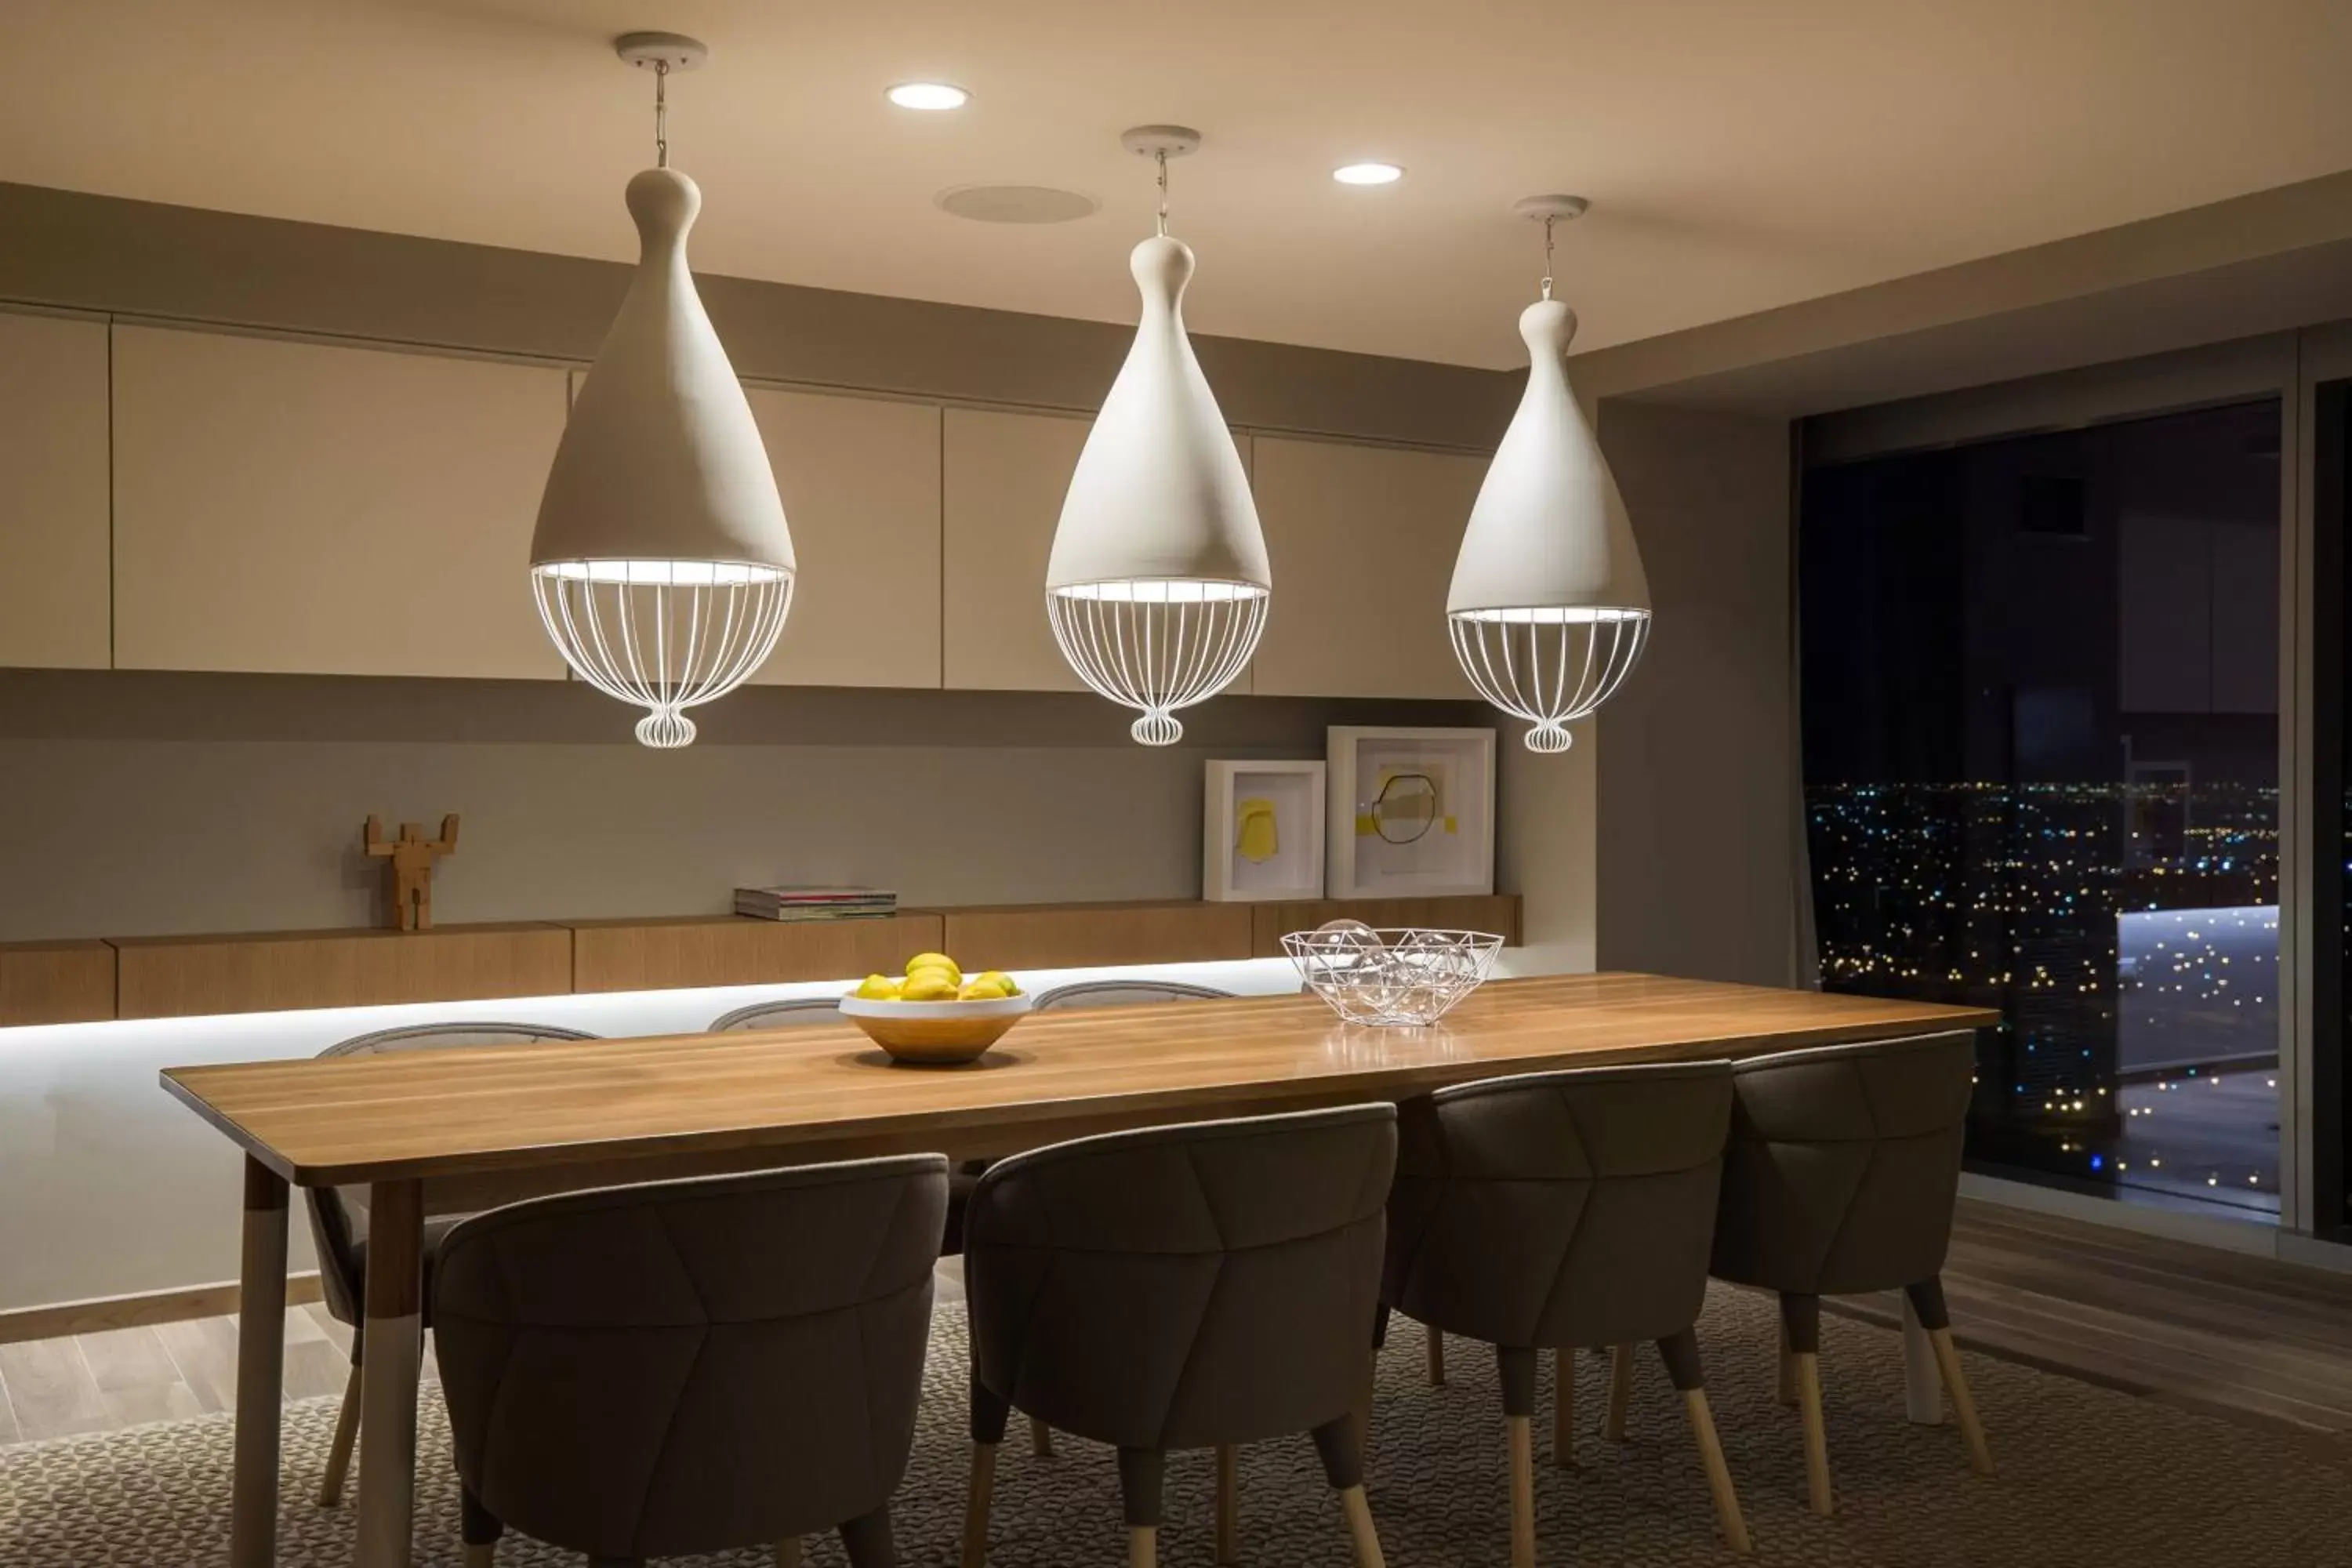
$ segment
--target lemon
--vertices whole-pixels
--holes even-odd
[[[1008,996],[1020,994],[1019,987],[1011,976],[1000,971],[989,970],[978,976],[979,982],[996,985],[1003,994]]]
[[[945,976],[944,973],[934,970],[909,977],[899,991],[899,999],[909,1002],[950,1001],[957,998],[958,984]]]
[[[911,977],[919,970],[935,967],[948,971],[960,984],[962,977],[961,972],[953,959],[944,953],[926,952],[910,958],[905,966],[907,974]]]
[[[953,985],[961,985],[964,977],[954,969],[933,963],[920,966],[909,972],[906,981],[910,984],[919,979],[927,977],[942,979]]]
[[[965,982],[959,991],[957,999],[969,1001],[1003,999],[1008,994],[1001,984],[982,976]]]
[[[898,980],[877,973],[869,974],[852,994],[859,998],[878,1000],[896,999],[900,995],[901,984]]]

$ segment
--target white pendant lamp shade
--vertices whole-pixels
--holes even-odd
[[[795,572],[793,546],[772,472],[750,407],[691,281],[684,242],[701,204],[698,186],[681,173],[663,166],[638,173],[626,186],[626,204],[641,236],[641,260],[622,307],[574,403],[542,496],[530,552],[534,590],[547,630],[573,672],[613,697],[646,709],[636,737],[650,747],[684,746],[696,733],[686,710],[726,693],[756,670],[772,651],[789,611]]]
[[[1566,304],[1548,297],[1527,308],[1518,323],[1531,359],[1526,391],[1476,497],[1458,556],[1446,605],[1454,647],[1465,673],[1487,701],[1531,723],[1525,744],[1539,753],[1564,751],[1571,742],[1566,725],[1594,711],[1618,689],[1640,657],[1652,620],[1648,587],[1622,497],[1565,374],[1564,360],[1576,319]]]
[[[1272,583],[1263,537],[1236,447],[1190,345],[1180,304],[1194,266],[1192,250],[1164,232],[1136,246],[1129,263],[1142,300],[1136,338],[1085,444],[1062,509],[1047,569],[1047,615],[1058,646],[1075,671],[1100,696],[1141,711],[1130,732],[1144,744],[1171,744],[1183,731],[1173,712],[1216,694],[1246,667],[1264,628]],[[1190,136],[1166,128],[1129,133],[1129,146],[1165,157],[1198,142],[1138,142],[1146,135]]]

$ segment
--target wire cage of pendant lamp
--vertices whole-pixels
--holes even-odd
[[[1572,742],[1567,725],[1591,714],[1613,695],[1640,659],[1651,624],[1651,612],[1640,608],[1534,606],[1462,611],[1449,615],[1449,628],[1456,658],[1466,677],[1489,703],[1531,723],[1524,744],[1539,754],[1564,752]]]
[[[691,743],[697,728],[685,710],[726,694],[756,671],[772,651],[790,609],[795,576],[788,569],[751,563],[595,560],[541,563],[531,568],[534,595],[546,630],[572,670],[608,696],[648,710],[635,727],[637,740],[651,748],[676,748]]]
[[[1215,695],[1241,673],[1253,655],[1265,628],[1270,595],[1265,585],[1242,582],[1181,579],[1146,579],[1078,584],[1047,590],[1048,620],[1063,658],[1093,691],[1110,700],[1142,711],[1129,729],[1133,739],[1146,745],[1172,744],[1183,732],[1173,712]]]

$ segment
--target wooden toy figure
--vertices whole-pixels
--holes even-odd
[[[406,931],[431,930],[431,882],[435,858],[455,852],[458,832],[458,815],[445,815],[437,839],[425,839],[421,824],[402,823],[396,839],[385,839],[377,816],[367,816],[363,831],[363,846],[370,858],[388,858],[394,910],[393,929]]]

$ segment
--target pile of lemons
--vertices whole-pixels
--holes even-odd
[[[908,961],[903,980],[876,973],[869,974],[852,994],[862,999],[918,1002],[998,1000],[1021,994],[1012,977],[992,969],[967,979],[954,960],[942,952],[921,952]]]

